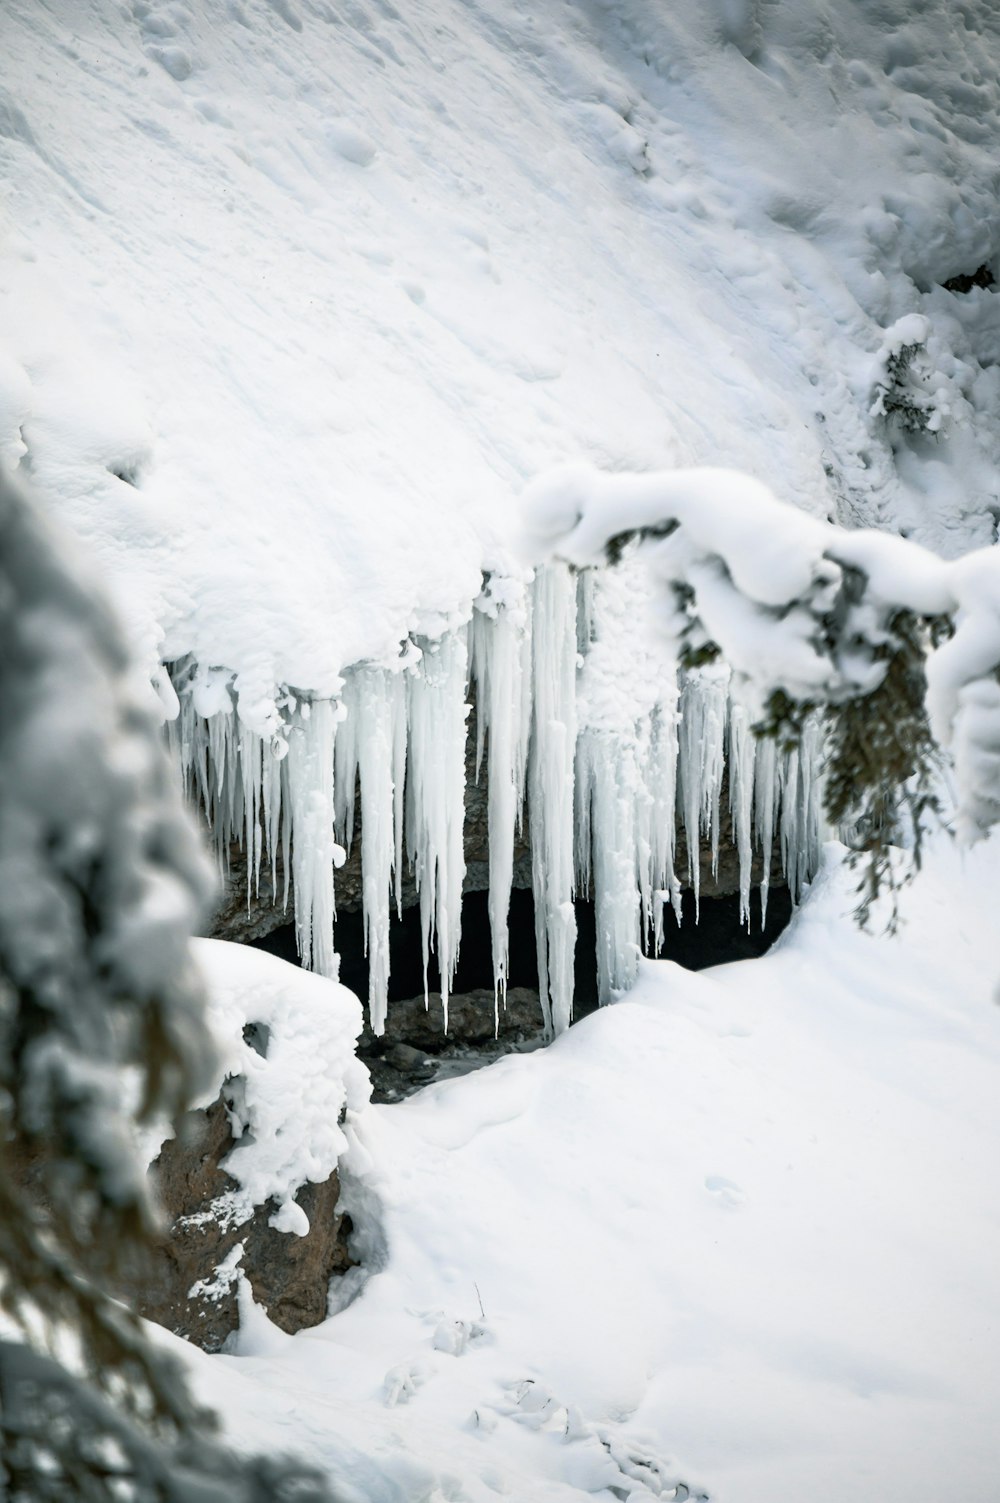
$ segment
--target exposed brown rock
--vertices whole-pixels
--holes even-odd
[[[423,996],[391,1003],[387,1017],[385,1034],[379,1042],[384,1051],[400,1044],[435,1054],[444,1050],[455,1036],[473,1044],[493,1043],[496,1037],[501,1043],[541,1033],[542,1018],[538,991],[528,988],[510,988],[499,1014],[499,1031],[494,1030],[494,991],[490,988],[474,990],[449,997],[448,1030],[446,1034],[441,994],[437,992],[430,993],[426,1008]],[[359,1052],[363,1057],[376,1043],[367,1022],[359,1043]]]
[[[353,1265],[346,1244],[350,1219],[338,1212],[339,1182],[336,1172],[324,1184],[303,1186],[295,1198],[309,1219],[310,1229],[304,1238],[276,1230],[267,1224],[276,1204],[255,1207],[249,1218],[240,1222],[236,1182],[219,1166],[233,1145],[225,1104],[220,1100],[206,1111],[188,1113],[178,1137],[165,1144],[153,1170],[169,1227],[133,1295],[140,1313],[210,1351],[217,1351],[238,1325],[235,1280],[216,1279],[216,1271],[240,1242],[244,1249],[239,1267],[248,1278],[255,1298],[276,1325],[290,1333],[325,1319],[330,1278]]]

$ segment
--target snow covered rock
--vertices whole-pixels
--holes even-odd
[[[330,1278],[352,1265],[346,1242],[350,1224],[338,1210],[338,1158],[347,1146],[343,1121],[366,1104],[370,1091],[367,1072],[354,1055],[355,1040],[361,1029],[361,1005],[346,989],[261,952],[216,941],[199,940],[194,949],[208,992],[208,1022],[222,1060],[220,1095],[189,1114],[182,1132],[163,1145],[152,1168],[168,1224],[150,1280],[139,1279],[137,1292],[142,1313],[213,1351],[237,1328],[240,1291],[245,1282],[279,1328],[292,1331],[325,1319]]]
[[[272,1200],[240,1212],[237,1183],[222,1166],[234,1146],[228,1111],[221,1099],[208,1109],[189,1113],[178,1137],[165,1144],[152,1171],[168,1229],[133,1291],[141,1314],[208,1351],[217,1351],[239,1327],[238,1293],[242,1277],[248,1281],[256,1303],[265,1308],[272,1323],[289,1332],[318,1324],[327,1317],[330,1280],[354,1264],[347,1245],[351,1222],[338,1207],[340,1184],[336,1169],[322,1182],[304,1184],[296,1193],[294,1205],[309,1224],[305,1235],[297,1236],[272,1225],[276,1206]]]

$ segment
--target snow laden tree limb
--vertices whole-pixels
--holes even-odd
[[[327,1495],[317,1481],[286,1462],[282,1473],[303,1486],[256,1491],[258,1469],[229,1457],[207,1434],[206,1417],[191,1397],[178,1363],[151,1347],[136,1316],[109,1295],[139,1267],[159,1217],[136,1146],[136,1122],[174,1118],[215,1081],[216,1055],[204,1018],[201,987],[188,940],[210,890],[210,873],[182,804],[142,686],[100,592],[67,560],[19,492],[0,482],[0,1294],[6,1314],[25,1341],[0,1340],[0,1494],[16,1503],[49,1499],[246,1500],[263,1496],[317,1500]]]
[[[828,720],[825,808],[832,825],[854,825],[871,856],[866,903],[891,876],[888,849],[906,815],[918,860],[922,816],[935,804],[939,747],[952,754],[957,784],[956,831],[966,843],[980,837],[1000,818],[1000,550],[989,548],[949,562],[902,538],[868,530],[848,531],[811,517],[776,498],[763,484],[738,472],[703,467],[643,475],[609,474],[576,464],[541,475],[525,492],[525,524],[534,561],[559,558],[579,568],[616,560],[626,547],[638,547],[662,588],[659,624],[686,668],[723,655],[753,704],[757,733],[795,741],[808,717],[821,710]]]

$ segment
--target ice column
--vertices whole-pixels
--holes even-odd
[[[334,749],[337,709],[331,700],[318,700],[300,704],[289,727],[287,760],[288,814],[292,833],[291,856],[297,945],[304,964],[336,980],[340,964],[333,945],[334,903],[334,865],[343,863],[343,851],[334,840]]]
[[[720,834],[719,812],[725,761],[725,736],[727,720],[729,669],[711,668],[688,675],[682,690],[680,705],[680,735],[679,740],[681,803],[688,853],[689,880],[694,894],[697,914],[700,896],[700,868],[699,855],[702,833],[710,838],[713,873],[717,870]]]
[[[421,642],[422,658],[408,677],[409,752],[406,805],[407,846],[419,894],[426,994],[430,950],[435,949],[440,971],[445,1023],[447,1027],[447,1005],[460,944],[462,891],[465,870],[463,837],[464,817],[466,719],[470,709],[466,702],[468,655],[465,628],[449,633],[438,642]]]
[[[569,1025],[572,1007],[576,929],[574,906],[574,768],[576,737],[575,681],[577,660],[576,581],[565,566],[558,564],[538,573],[533,585],[532,638],[533,724],[528,776],[533,885],[540,996],[547,1031],[559,1033]]]
[[[729,754],[728,761],[730,809],[739,862],[740,898],[740,923],[750,926],[750,895],[752,856],[752,836],[755,780],[756,745],[747,708],[734,697],[729,707]]]
[[[821,802],[819,791],[823,732],[820,717],[812,716],[805,724],[800,743],[781,757],[779,764],[781,803],[780,831],[783,868],[793,899],[797,901],[803,887],[819,864],[821,841]]]
[[[398,884],[398,859],[402,803],[396,799],[397,779],[401,795],[403,774],[400,751],[405,759],[405,686],[402,673],[363,667],[354,674],[354,703],[357,726],[356,739],[360,777],[363,901],[366,947],[369,963],[369,1006],[372,1031],[380,1036],[384,1031],[388,995],[390,910],[395,877]]]
[[[641,949],[641,916],[639,866],[648,868],[648,840],[643,851],[638,838],[640,826],[645,825],[648,801],[638,764],[637,747],[632,739],[616,733],[584,730],[579,737],[577,759],[578,793],[577,797],[586,863],[581,875],[581,889],[589,876],[594,892],[597,941],[598,994],[602,1006],[634,982]]]
[[[778,794],[777,750],[774,738],[765,738],[756,743],[755,754],[753,806],[756,841],[762,855],[762,870],[760,886],[761,912],[761,928],[765,928],[773,852]]]
[[[495,996],[495,1026],[507,985],[509,953],[508,918],[513,877],[515,837],[521,825],[525,791],[530,723],[530,688],[531,644],[527,601],[522,598],[511,604],[498,604],[487,596],[473,616],[473,670],[477,687],[477,777],[480,771],[485,741],[488,783],[489,907]]]
[[[663,696],[650,714],[646,782],[650,797],[649,816],[649,845],[650,889],[642,891],[644,935],[652,925],[654,951],[658,954],[664,943],[664,907],[669,902],[679,923],[681,915],[681,889],[675,873],[676,809],[678,758],[678,715],[679,689],[675,673],[665,686]]]

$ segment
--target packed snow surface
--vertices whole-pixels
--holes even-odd
[[[886,1503],[906,1503],[936,1487],[969,1503],[992,1503],[1000,1468],[997,1286],[1000,1016],[996,1003],[996,853],[993,840],[963,858],[945,841],[905,896],[899,935],[861,933],[852,916],[854,878],[833,848],[793,926],[767,958],[693,974],[665,962],[646,962],[631,997],[584,1020],[547,1049],[348,1117],[349,1153],[340,1163],[371,1275],[356,1302],[315,1330],[286,1338],[251,1310],[236,1358],[192,1358],[193,1370],[240,1445],[284,1447],[329,1466],[346,1500],[555,1500],[669,1497],[677,1481],[731,1503],[837,1503],[854,1493]]]

